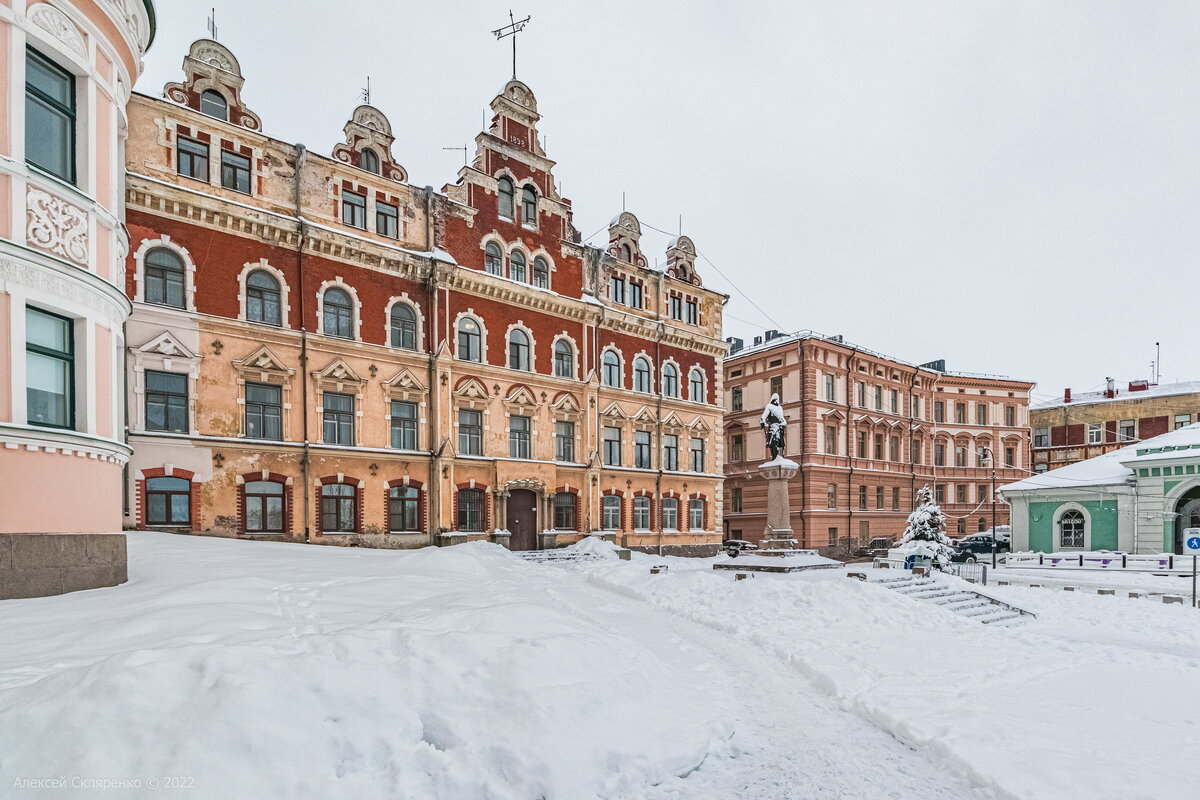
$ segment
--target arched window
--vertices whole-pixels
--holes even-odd
[[[485,247],[485,268],[487,273],[495,275],[504,275],[502,250],[495,242],[488,242]]]
[[[547,261],[540,256],[534,259],[533,266],[533,283],[535,287],[549,289],[549,267]]]
[[[466,532],[476,532],[484,530],[484,508],[485,498],[483,489],[464,488],[458,491],[458,511],[457,518],[458,530]]]
[[[403,302],[396,302],[392,308],[390,316],[390,332],[391,346],[408,350],[417,350],[417,337],[416,316],[412,308]]]
[[[570,343],[563,339],[559,339],[554,346],[554,373],[556,377],[573,378],[575,373],[574,360],[574,350]]]
[[[155,477],[147,479],[145,488],[146,520],[147,525],[189,525],[191,520],[191,481],[176,477]]]
[[[513,329],[508,335],[509,359],[509,368],[518,370],[531,371],[531,355],[530,340],[528,334],[520,329]]]
[[[526,282],[526,267],[527,265],[526,258],[523,252],[519,250],[514,250],[510,255],[510,276],[513,280],[521,282]]]
[[[965,518],[961,518],[957,520],[956,529],[957,534],[962,535],[966,534],[967,530],[967,527]]]
[[[366,171],[377,174],[380,172],[380,159],[376,152],[370,148],[364,148],[359,155],[359,162],[360,168]]]
[[[620,247],[620,259],[626,262],[632,263],[632,251],[629,245],[624,242]]]
[[[621,368],[620,359],[614,350],[606,350],[603,355],[602,363],[603,365],[603,381],[604,385],[612,387],[621,387],[622,383],[621,376]]]
[[[645,496],[638,496],[633,499],[633,528],[640,530],[646,530],[650,528],[650,499]]]
[[[246,281],[246,314],[249,321],[273,325],[281,325],[281,293],[279,284],[275,277],[264,270],[255,270],[248,275]]]
[[[522,223],[526,226],[536,227],[538,222],[537,215],[537,193],[533,187],[526,185],[522,191]]]
[[[166,248],[155,248],[148,252],[144,261],[144,302],[180,308],[185,308],[185,269],[183,259],[175,252]]]
[[[419,509],[419,492],[415,487],[407,486],[396,486],[390,488],[388,494],[388,508],[389,528],[390,532],[416,532],[420,530]]]
[[[481,332],[479,323],[473,317],[464,317],[459,320],[457,327],[458,336],[457,345],[457,357],[462,360],[473,361],[477,362],[481,361]]]
[[[324,334],[347,339],[353,339],[353,305],[349,294],[341,288],[334,287],[326,290],[323,302],[323,318]]]
[[[678,370],[674,364],[668,362],[663,366],[662,373],[662,390],[665,395],[669,397],[675,398],[679,397],[679,375]]]
[[[244,486],[245,512],[244,528],[247,533],[284,533],[284,485],[276,481],[248,481]]]
[[[703,372],[698,368],[692,368],[689,373],[689,399],[694,402],[705,402],[705,377]]]
[[[223,120],[228,121],[228,105],[223,95],[219,92],[212,89],[208,89],[201,94],[200,103],[200,111],[209,116]]]
[[[650,363],[645,357],[637,357],[634,362],[633,368],[634,386],[634,390],[639,392],[648,393],[652,391],[652,384]]]
[[[677,498],[673,497],[667,497],[662,499],[662,508],[661,512],[662,522],[662,528],[665,530],[679,530],[679,502]]]
[[[323,533],[352,533],[357,531],[357,487],[342,483],[324,484],[321,490],[321,523]]]
[[[507,177],[501,177],[498,182],[498,212],[500,216],[512,220],[514,217],[514,185],[511,179]]]
[[[602,530],[621,530],[621,497],[616,495],[605,495],[602,499]]]
[[[1061,532],[1060,545],[1061,549],[1082,549],[1085,545],[1085,519],[1082,513],[1076,510],[1069,510],[1062,514],[1059,521]]]
[[[981,517],[978,521],[977,526],[977,532],[983,532],[987,530],[987,522],[986,518]]]

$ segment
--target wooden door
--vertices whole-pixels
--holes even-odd
[[[537,549],[537,495],[531,490],[518,489],[511,490],[507,499],[506,526],[511,535],[510,542],[510,549],[516,551],[533,550]]]

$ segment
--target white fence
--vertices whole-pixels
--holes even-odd
[[[1171,572],[1191,574],[1194,556],[1167,554],[1133,554],[1116,552],[1100,551],[1101,552],[1011,553],[1005,555],[1005,566],[1009,568],[1032,569],[1073,569],[1154,572],[1159,573]]]

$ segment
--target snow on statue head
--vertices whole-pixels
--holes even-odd
[[[941,570],[947,570],[954,552],[953,542],[944,534],[945,518],[929,487],[924,485],[917,493],[915,499],[917,508],[909,515],[904,533],[899,547],[930,557],[934,566]]]

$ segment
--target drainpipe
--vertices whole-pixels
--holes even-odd
[[[913,412],[915,393],[915,386],[917,382],[920,368],[916,368],[913,373],[910,385],[908,416],[909,416],[909,451],[910,473],[910,496],[915,497],[915,484],[916,462],[913,455],[912,448],[912,443],[914,438],[915,424],[917,419]]]
[[[662,409],[663,401],[661,342],[665,333],[665,325],[662,318],[662,305],[665,270],[658,274],[658,301],[656,311],[657,329],[655,345],[655,367],[659,370],[656,403],[656,420],[657,440],[656,444],[659,464],[655,479],[655,496],[659,503],[657,516],[652,514],[656,507],[651,503],[652,523],[658,532],[658,555],[663,556],[662,499],[663,457]]]
[[[303,252],[307,236],[307,228],[303,213],[301,194],[302,169],[307,155],[307,148],[302,144],[298,144],[294,177],[294,208],[298,226],[298,239],[296,249],[297,280],[298,284],[301,344],[300,362],[301,368],[302,447],[301,470],[302,480],[304,537],[306,543],[311,543],[311,484],[309,472],[310,460],[309,406],[308,377],[307,328],[305,322],[305,313],[307,294],[305,289]]]
[[[847,415],[847,454],[848,462],[847,485],[847,523],[848,527],[847,536],[848,542],[853,536],[853,510],[855,500],[853,490],[853,480],[855,452],[854,447],[856,442],[851,440],[852,424],[852,393],[851,388],[853,373],[853,365],[857,357],[859,347],[855,346],[847,361],[847,397],[846,401]]]
[[[806,451],[806,428],[808,420],[807,413],[807,394],[805,390],[807,373],[807,363],[804,357],[804,341],[803,337],[798,343],[798,350],[801,366],[800,399],[800,458],[801,468],[799,472],[801,479],[802,489],[800,542],[802,548],[807,548],[807,522],[804,510],[804,504],[808,497],[807,490],[807,471],[804,466]],[[791,511],[789,503],[789,529],[790,527]]]
[[[426,525],[430,545],[436,544],[436,535],[441,517],[441,486],[437,466],[438,459],[443,450],[440,431],[440,393],[437,381],[436,356],[440,335],[438,296],[437,265],[432,253],[435,248],[432,205],[433,189],[428,185],[423,191],[423,201],[426,220],[426,242],[430,253],[428,273],[426,277],[426,315],[427,327],[425,335],[428,360],[427,381],[429,404],[427,412],[429,421],[429,451]]]

